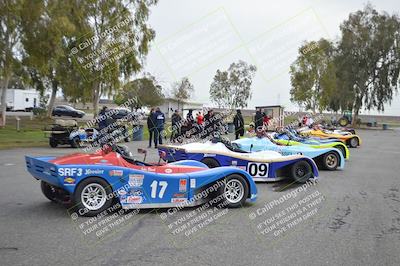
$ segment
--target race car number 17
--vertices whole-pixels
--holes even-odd
[[[253,177],[264,177],[268,176],[268,164],[266,163],[248,163],[247,168],[247,172]]]

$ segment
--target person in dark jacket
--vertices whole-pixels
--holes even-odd
[[[151,108],[150,113],[147,119],[147,125],[149,133],[149,144],[148,148],[152,148],[151,147],[152,140],[155,134],[154,135],[155,128],[154,115],[155,109],[153,108]],[[154,140],[155,142],[155,139]]]
[[[156,110],[155,114],[154,112],[155,129],[154,140],[155,148],[157,148],[158,144],[162,144],[162,131],[164,130],[165,116],[161,111],[159,107],[157,107]]]
[[[108,126],[107,123],[107,119],[105,115],[106,115],[107,111],[107,106],[103,106],[102,110],[99,113],[99,121],[98,119],[99,130],[102,130]]]
[[[261,112],[261,110],[257,110],[254,118],[254,123],[256,131],[259,130],[261,130],[263,126],[263,116]]]
[[[241,137],[242,136],[244,135],[244,121],[243,117],[241,113],[241,110],[237,110],[237,112],[234,118],[233,122],[235,129],[235,139],[238,139],[240,134]]]
[[[171,118],[172,126],[172,130],[171,134],[170,141],[175,141],[175,137],[176,139],[179,135],[180,133],[180,123],[182,119],[180,115],[178,110],[175,110],[175,111]]]

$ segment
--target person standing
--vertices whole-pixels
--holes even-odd
[[[254,119],[255,130],[258,131],[256,130],[261,130],[263,126],[263,116],[261,112],[262,111],[258,109],[256,112]]]
[[[199,125],[202,125],[203,123],[203,116],[201,112],[198,112],[196,117],[197,121],[198,126]]]
[[[237,110],[236,114],[233,121],[235,129],[235,139],[239,139],[239,136],[243,136],[244,134],[244,121],[243,117],[241,113],[241,110]]]
[[[180,115],[178,110],[176,109],[171,118],[172,126],[172,130],[170,139],[171,143],[173,141],[179,136],[180,132],[180,123],[182,119]]]
[[[158,144],[162,144],[162,131],[164,130],[165,116],[161,111],[159,107],[157,107],[156,110],[155,114],[154,112],[155,124],[156,128],[155,129],[154,140],[155,148],[159,147],[158,146]]]
[[[149,143],[148,148],[152,148],[151,147],[152,140],[155,135],[154,130],[155,132],[155,126],[154,115],[155,109],[153,108],[151,108],[150,113],[147,119],[147,124],[149,135]],[[154,140],[155,142],[155,139]]]

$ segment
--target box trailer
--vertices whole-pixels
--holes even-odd
[[[7,100],[6,102],[8,111],[32,111],[33,108],[38,107],[39,103],[39,99],[40,95],[38,91],[31,89],[26,90],[16,89],[8,89],[7,92]]]

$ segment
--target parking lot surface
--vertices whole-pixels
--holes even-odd
[[[175,212],[154,209],[128,212],[123,215],[124,219],[99,237],[85,230],[94,222],[87,218],[72,219],[65,207],[48,201],[40,192],[40,183],[25,170],[24,155],[61,155],[78,151],[70,148],[26,148],[0,151],[0,265],[170,265],[325,265],[400,265],[400,143],[400,131],[392,130],[383,131],[359,130],[359,134],[363,140],[363,146],[351,150],[351,156],[343,171],[320,171],[319,182],[301,186],[285,181],[273,183],[258,183],[258,200],[254,203],[248,203],[242,208],[225,210],[210,208],[204,213],[209,217],[196,229],[178,227],[196,216],[201,220],[199,208],[188,208]],[[147,142],[128,142],[133,154],[139,146],[145,148]],[[156,149],[150,149],[147,161],[158,161]]]

